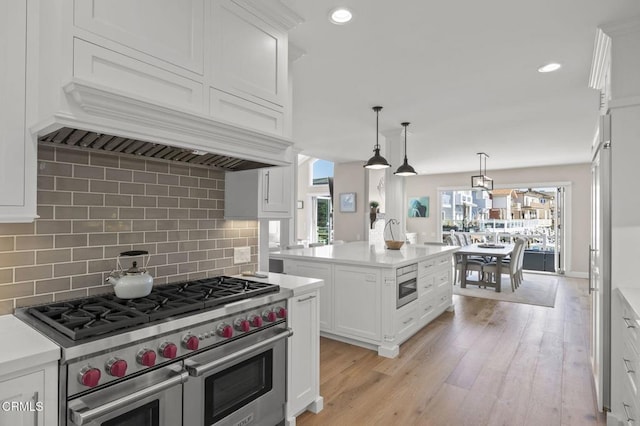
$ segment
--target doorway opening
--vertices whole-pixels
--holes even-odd
[[[565,213],[565,186],[534,186],[515,185],[490,191],[452,190],[440,190],[440,208],[441,232],[443,240],[453,232],[468,232],[474,241],[512,242],[517,236],[527,239],[523,264],[524,270],[564,273],[566,253],[564,221]]]

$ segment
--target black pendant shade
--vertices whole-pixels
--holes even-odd
[[[372,169],[380,169],[387,168],[391,166],[384,157],[380,156],[380,147],[378,141],[378,124],[379,111],[384,107],[380,106],[374,106],[373,109],[376,113],[376,144],[374,148],[374,156],[371,157],[364,166],[365,168]]]
[[[408,164],[406,142],[407,144],[407,126],[411,123],[407,122],[401,123],[404,128],[404,162],[397,170],[394,174],[398,176],[413,176],[418,174],[413,167]]]

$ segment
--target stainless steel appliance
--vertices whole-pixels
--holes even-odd
[[[16,310],[16,316],[46,334],[62,347],[59,381],[61,403],[59,417],[61,425],[141,426],[210,425],[216,424],[271,425],[284,423],[286,354],[286,340],[291,334],[287,326],[287,299],[292,293],[275,285],[231,277],[217,277],[156,287],[147,297],[127,300],[108,295],[78,299]]]
[[[412,301],[417,299],[417,264],[413,264],[402,267],[396,269],[396,308],[399,308],[407,304]]]

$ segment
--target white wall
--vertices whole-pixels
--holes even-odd
[[[368,226],[369,207],[366,203],[365,182],[365,170],[363,166],[363,162],[357,162],[334,164],[334,239],[347,241],[366,240],[368,235]],[[356,192],[356,213],[344,213],[340,212],[339,203],[340,193]]]
[[[569,165],[529,168],[500,170],[490,171],[489,175],[493,178],[496,185],[501,187],[513,184],[571,182],[571,198],[570,215],[567,219],[571,226],[571,235],[570,239],[571,255],[568,261],[566,274],[571,275],[575,274],[586,276],[587,272],[590,220],[590,164]],[[463,173],[417,176],[406,179],[405,201],[408,197],[426,196],[430,197],[430,218],[407,218],[407,232],[418,232],[418,242],[437,241],[439,234],[438,229],[439,201],[437,188],[448,187],[470,187],[470,173]],[[406,211],[406,200],[404,210]]]

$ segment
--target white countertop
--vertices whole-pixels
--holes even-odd
[[[297,296],[303,294],[321,287],[324,285],[324,281],[320,279],[275,273],[268,273],[268,278],[246,277],[245,278],[256,281],[279,285],[282,288],[288,289],[293,291],[293,296]]]
[[[622,295],[627,301],[638,317],[640,317],[640,288],[626,287],[618,287],[618,289]]]
[[[417,244],[406,244],[399,250],[390,250],[385,248],[384,244],[370,244],[364,241],[359,241],[336,245],[327,245],[318,247],[283,250],[269,253],[269,257],[273,259],[294,259],[299,260],[314,259],[315,261],[384,267],[398,267],[424,260],[430,257],[457,251],[460,248],[453,246],[425,245]]]
[[[4,315],[0,317],[0,337],[3,347],[0,353],[0,377],[19,370],[36,367],[60,359],[60,348],[50,340],[12,315]]]

